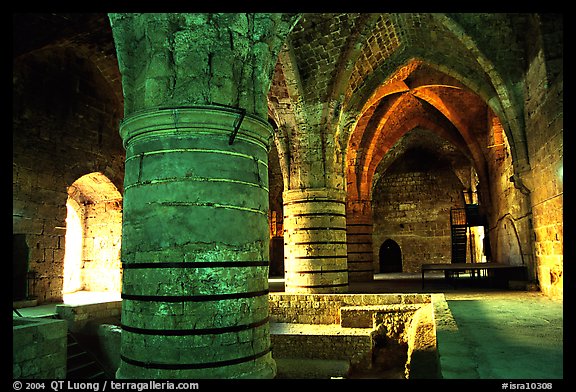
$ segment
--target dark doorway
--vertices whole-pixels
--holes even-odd
[[[402,272],[402,258],[400,246],[394,241],[390,239],[384,241],[380,248],[379,253],[379,264],[381,273],[398,272]]]
[[[13,234],[13,301],[25,300],[27,296],[27,283],[28,261],[28,246],[26,242],[26,234]]]
[[[269,276],[272,277],[284,276],[284,237],[277,236],[270,239],[270,261]]]

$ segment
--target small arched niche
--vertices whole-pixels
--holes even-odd
[[[392,239],[386,239],[382,244],[379,251],[379,261],[380,273],[402,272],[402,255],[400,246]]]

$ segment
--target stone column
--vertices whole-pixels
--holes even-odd
[[[268,310],[268,151],[272,130],[266,119],[266,96],[278,49],[295,21],[281,14],[111,14],[110,17],[123,81],[126,114],[120,129],[126,151],[122,244],[123,267],[121,361],[116,377],[124,379],[274,378],[275,363],[271,356]]]
[[[275,367],[270,352],[268,316],[268,195],[267,156],[270,128],[266,121],[246,115],[233,144],[229,144],[231,133],[239,119],[238,112],[212,106],[142,111],[124,120],[121,130],[126,149],[126,164],[122,246],[123,276],[122,338],[121,363],[117,378],[183,378],[274,377]]]
[[[346,210],[347,216],[347,246],[349,277],[350,282],[367,282],[373,280],[374,272],[372,241],[373,226],[371,204],[369,200],[362,200],[358,201],[348,201]]]
[[[288,190],[283,193],[284,211],[285,269],[285,291],[289,293],[293,292],[308,293],[339,293],[346,292],[348,288],[348,280],[346,234],[345,192],[340,190],[325,188],[299,190]]]

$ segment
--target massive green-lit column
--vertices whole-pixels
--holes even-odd
[[[239,114],[216,107],[191,107],[187,108],[149,110],[134,114],[122,124],[121,130],[127,152],[126,163],[123,232],[123,290],[121,367],[118,373],[118,378],[151,377],[174,378],[273,377],[274,364],[271,358],[268,324],[268,277],[267,201],[268,197],[267,158],[269,125],[256,117],[246,116],[233,144],[229,146],[229,139]]]
[[[268,316],[268,189],[267,166],[271,128],[266,120],[266,94],[277,51],[294,18],[281,15],[207,14],[111,14],[110,18],[122,73],[125,102],[125,117],[120,128],[126,151],[123,217],[122,258],[123,266],[121,361],[117,378],[271,378],[275,376],[275,364],[271,355]]]

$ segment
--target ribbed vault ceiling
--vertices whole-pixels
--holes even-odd
[[[484,165],[480,141],[486,129],[487,110],[493,109],[497,115],[514,119],[521,115],[514,111],[514,85],[506,85],[521,79],[527,60],[526,38],[522,35],[530,21],[526,14],[435,14],[413,13],[390,14],[352,13],[316,13],[303,14],[288,39],[275,69],[269,95],[269,108],[272,116],[284,130],[288,140],[299,132],[297,119],[306,118],[302,111],[309,107],[325,107],[319,122],[322,126],[309,129],[315,132],[334,132],[347,150],[347,163],[352,169],[348,174],[348,185],[366,181],[365,190],[369,189],[372,177],[388,152],[413,129],[425,129],[455,148],[481,172]],[[105,13],[80,13],[38,14],[13,14],[14,59],[42,48],[67,47],[75,49],[79,55],[91,61],[104,77],[122,106],[122,89],[109,20]],[[425,143],[426,138],[411,138],[410,144]],[[297,149],[299,141],[295,138],[287,143]],[[502,118],[505,128],[511,126]]]

